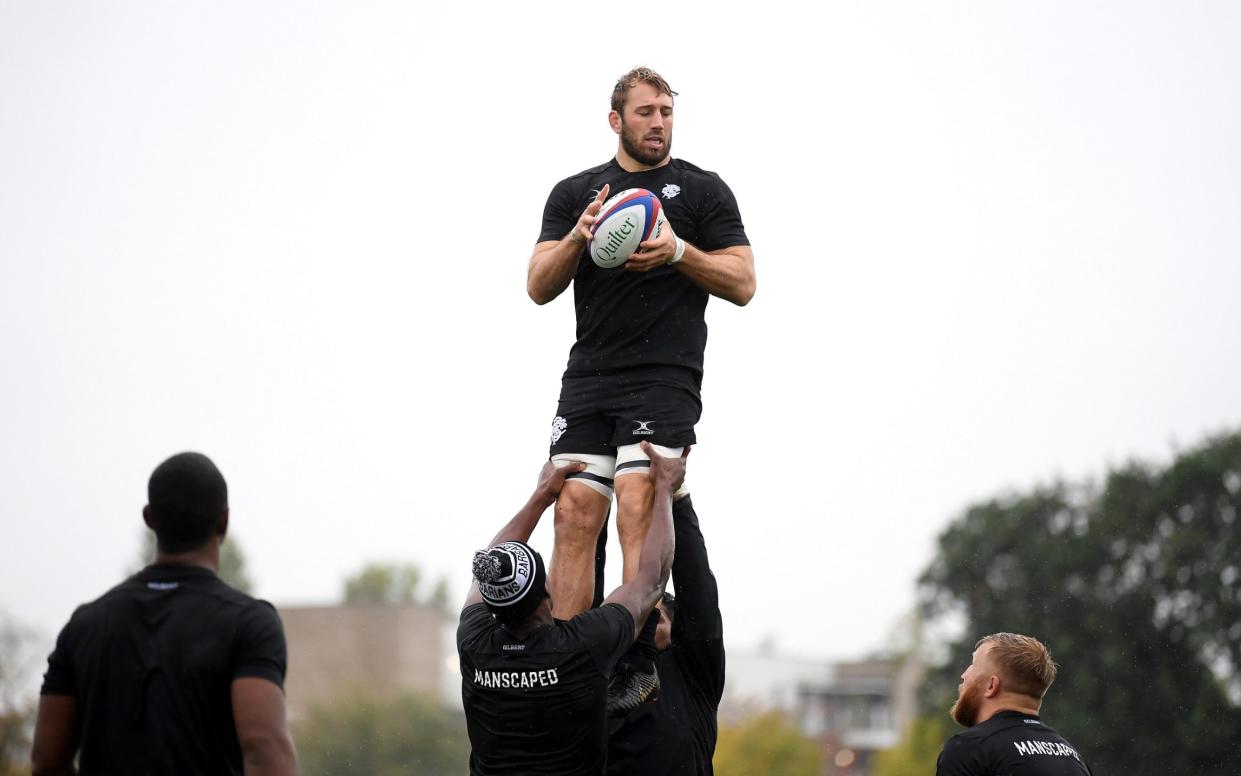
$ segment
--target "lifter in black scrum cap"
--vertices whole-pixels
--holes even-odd
[[[543,466],[534,494],[493,540],[488,551],[476,553],[472,567],[475,582],[462,610],[457,638],[462,678],[462,693],[471,747],[470,772],[479,776],[494,774],[603,774],[607,756],[607,688],[615,664],[635,640],[635,623],[644,621],[663,594],[674,551],[671,496],[684,480],[686,451],[678,458],[664,458],[642,443],[652,462],[649,474],[655,496],[651,522],[641,550],[638,574],[607,597],[603,606],[585,611],[567,621],[553,619],[542,556],[525,544],[546,509],[554,503],[567,475],[583,469],[581,463],[558,467],[552,461]]]

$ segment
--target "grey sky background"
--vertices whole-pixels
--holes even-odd
[[[547,193],[557,180],[610,158],[616,145],[605,119],[614,78],[638,63],[658,68],[679,92],[672,153],[721,174],[737,195],[756,256],[759,293],[747,309],[712,300],[700,436],[689,478],[719,580],[729,646],[742,649],[769,638],[792,654],[844,658],[885,646],[947,521],[970,501],[1059,476],[1083,479],[1133,455],[1155,460],[1241,419],[1241,6],[1233,3],[1014,3],[670,4],[646,22],[611,5],[0,2],[0,518],[3,522],[0,607],[51,639],[77,603],[99,595],[137,561],[146,478],[161,459],[188,448],[211,455],[230,482],[234,534],[247,553],[258,594],[278,604],[338,600],[343,578],[369,560],[413,560],[464,596],[470,557],[526,499],[541,463],[574,324],[571,291],[542,309],[524,295],[525,268]],[[551,551],[550,514],[533,543]]]

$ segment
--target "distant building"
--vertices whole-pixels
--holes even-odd
[[[868,776],[875,753],[895,746],[916,711],[916,693],[923,671],[915,661],[888,659],[836,663],[779,656],[769,650],[758,653],[730,653],[726,688],[720,714],[723,723],[757,711],[775,708],[790,714],[805,734],[822,742],[829,764],[826,773],[835,776]]]
[[[725,691],[721,702],[720,713],[722,721],[733,721],[763,710],[776,709],[795,715],[803,689],[807,687],[824,685],[832,675],[832,663],[822,659],[805,659],[775,654],[774,650],[768,648],[755,652],[744,653],[733,649],[727,655]]]
[[[310,607],[278,606],[288,642],[289,664],[285,687],[290,719],[302,719],[310,708],[353,692],[364,692],[379,698],[390,698],[407,691],[431,694],[448,704],[460,706],[459,676],[456,672],[451,633],[455,623],[439,609],[421,605],[347,604],[334,606]]]

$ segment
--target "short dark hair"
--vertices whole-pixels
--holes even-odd
[[[1011,691],[1040,700],[1054,681],[1057,673],[1057,667],[1045,645],[1036,638],[1020,634],[1002,632],[986,636],[978,641],[975,648],[985,643],[992,645],[988,656],[1000,671],[1002,679]]]
[[[666,80],[659,74],[647,67],[637,67],[620,77],[614,87],[611,98],[611,109],[622,114],[628,91],[639,83],[645,83],[655,88],[658,93],[663,93],[675,98],[678,94],[673,91]]]
[[[221,473],[210,459],[200,453],[184,452],[173,456],[161,463],[153,472],[148,483],[149,521],[155,533],[160,552],[179,553],[196,549],[204,545],[216,531],[220,516],[228,509],[227,486]]]

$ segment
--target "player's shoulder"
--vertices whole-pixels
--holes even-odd
[[[978,739],[972,728],[957,733],[947,739],[942,746],[940,758],[942,760],[947,757],[950,758],[957,755],[964,750],[972,749]]]
[[[945,745],[944,752],[948,754],[968,754],[980,756],[1006,748],[1010,740],[1028,730],[1037,730],[1040,735],[1055,734],[1036,717],[1014,712],[1002,712],[987,720],[962,731],[951,737]]]
[[[606,603],[598,607],[586,610],[565,621],[557,621],[557,628],[564,637],[591,640],[604,639],[627,632],[632,633],[634,626],[633,616],[624,606],[614,603]]]
[[[239,615],[278,619],[276,608],[270,602],[255,597],[244,591],[234,587],[212,572],[205,575],[188,576],[181,581],[183,588],[193,595],[214,601],[226,611]]]
[[[719,173],[705,169],[686,160],[679,158],[674,158],[668,163],[677,173],[683,177],[694,178],[722,183],[722,179]]]
[[[108,589],[93,600],[82,603],[75,610],[70,619],[70,623],[89,621],[104,614],[115,602],[131,598],[139,594],[145,587],[144,577],[145,569],[132,575]]]
[[[994,747],[990,741],[997,731],[994,727],[988,727],[985,722],[957,733],[949,738],[942,747],[937,764],[937,773],[946,776],[978,773],[980,767],[994,765]]]
[[[463,608],[460,614],[457,635],[458,648],[471,643],[498,629],[499,625],[484,603],[475,603]]]
[[[556,188],[569,188],[588,185],[596,178],[600,175],[608,171],[615,163],[614,159],[603,163],[583,170],[567,177],[561,180],[556,184]]]
[[[733,201],[734,197],[730,187],[717,172],[706,170],[690,162],[680,159],[674,159],[668,164],[672,169],[672,177],[677,183],[673,186],[664,186],[664,196],[679,197],[690,203],[705,204],[718,201]]]
[[[110,601],[117,597],[119,585],[109,590],[93,600],[79,604],[74,610],[66,624],[65,630],[70,631],[90,626],[102,617],[108,606]]]

